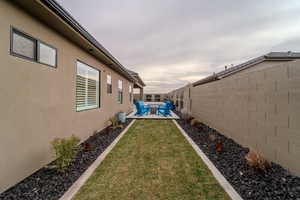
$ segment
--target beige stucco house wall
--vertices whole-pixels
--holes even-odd
[[[122,111],[128,112],[132,110],[132,102],[129,101],[129,85],[133,85],[133,83],[120,74],[115,72],[86,51],[83,50],[66,38],[20,8],[6,1],[0,1],[0,25],[1,29],[0,40],[0,97],[1,101],[0,108],[1,112],[0,117],[0,125],[1,129],[0,140],[0,192],[15,184],[38,169],[50,162],[54,158],[50,148],[50,141],[57,137],[68,137],[73,134],[85,140],[97,130],[100,130],[106,127],[108,119],[117,112]],[[52,68],[45,65],[30,61],[10,55],[10,32],[12,26],[57,48],[58,52],[58,63],[57,68]],[[101,71],[101,76],[100,85],[101,89],[100,102],[100,108],[78,112],[76,112],[76,87],[76,62],[78,59]],[[118,80],[123,80],[123,104],[117,104],[117,84]],[[106,85],[106,74],[112,75],[113,90],[112,94],[107,94]]]
[[[193,87],[191,92],[192,104],[192,115],[201,121],[244,146],[253,148],[259,151],[268,159],[280,164],[300,176],[300,159],[299,161],[300,150],[300,61],[293,62],[287,62],[260,69],[256,68],[246,73],[238,73],[220,80]]]

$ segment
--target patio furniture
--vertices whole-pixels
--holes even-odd
[[[137,115],[142,116],[146,114],[148,115],[150,110],[150,107],[149,106],[145,106],[143,101],[138,101],[135,103],[137,111],[135,115]]]
[[[150,114],[156,114],[157,112],[157,107],[155,106],[150,106]]]
[[[175,105],[170,101],[165,101],[164,103],[169,105],[169,107],[171,110],[175,110]]]
[[[157,109],[158,112],[157,112],[159,116],[161,114],[166,117],[167,116],[171,116],[171,107],[170,107],[171,105],[167,103],[163,104],[165,105],[159,105]]]

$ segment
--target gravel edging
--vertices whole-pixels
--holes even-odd
[[[0,194],[0,200],[46,200],[57,200],[64,195],[64,194],[76,181],[88,168],[106,149],[121,133],[133,120],[128,118],[125,123],[123,128],[118,128],[114,130],[110,130],[107,128],[91,136],[80,145],[83,146],[88,144],[94,149],[88,150],[81,149],[71,166],[63,172],[60,172],[55,169],[51,169],[46,167],[41,168],[31,175],[12,187]]]
[[[244,157],[249,152],[249,148],[246,148],[240,145],[233,140],[221,134],[215,130],[203,124],[196,126],[192,126],[182,119],[176,120],[178,123],[188,135],[206,155],[211,160],[215,166],[240,195],[244,200],[300,200],[300,178],[292,174],[287,170],[275,163],[271,162],[271,168],[265,173],[257,170],[247,164],[247,162]],[[217,141],[221,140],[223,143],[223,151],[219,152],[216,149]],[[209,135],[214,135],[216,141],[212,141],[209,137]]]
[[[173,121],[182,134],[185,138],[191,145],[198,155],[206,165],[212,173],[216,179],[223,188],[228,195],[229,195],[232,200],[243,200],[241,197],[234,189],[231,185],[220,172],[213,164],[209,159],[194,142],[186,133],[174,119]]]
[[[94,162],[80,177],[68,190],[59,200],[72,200],[72,199],[93,173],[106,157],[115,146],[118,142],[128,130],[132,125],[135,121],[134,119],[122,132],[106,149]]]

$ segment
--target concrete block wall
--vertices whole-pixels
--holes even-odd
[[[300,162],[299,158],[300,152],[300,61],[295,61],[278,64],[272,67],[247,73],[242,73],[231,76],[218,81],[197,86],[191,88],[191,93],[192,105],[191,112],[194,117],[205,123],[244,146],[254,148],[263,154],[266,158],[279,164],[300,176]]]
[[[170,92],[170,93],[167,94],[169,100],[172,100],[175,105],[177,100],[178,104],[178,107],[177,105],[176,110],[182,112],[180,113],[184,113],[191,114],[191,110],[190,112],[191,106],[191,97],[190,99],[191,87],[192,87],[191,84],[189,84],[185,86]],[[182,100],[182,104],[180,103]],[[184,98],[181,98],[182,97]]]

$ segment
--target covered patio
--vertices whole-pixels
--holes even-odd
[[[143,92],[143,87],[147,86],[145,84],[140,77],[138,73],[135,72],[128,69],[126,70],[137,80],[134,83],[133,87],[134,91],[137,91],[138,89],[139,93],[139,94],[137,99],[134,100],[143,100],[144,90]]]

